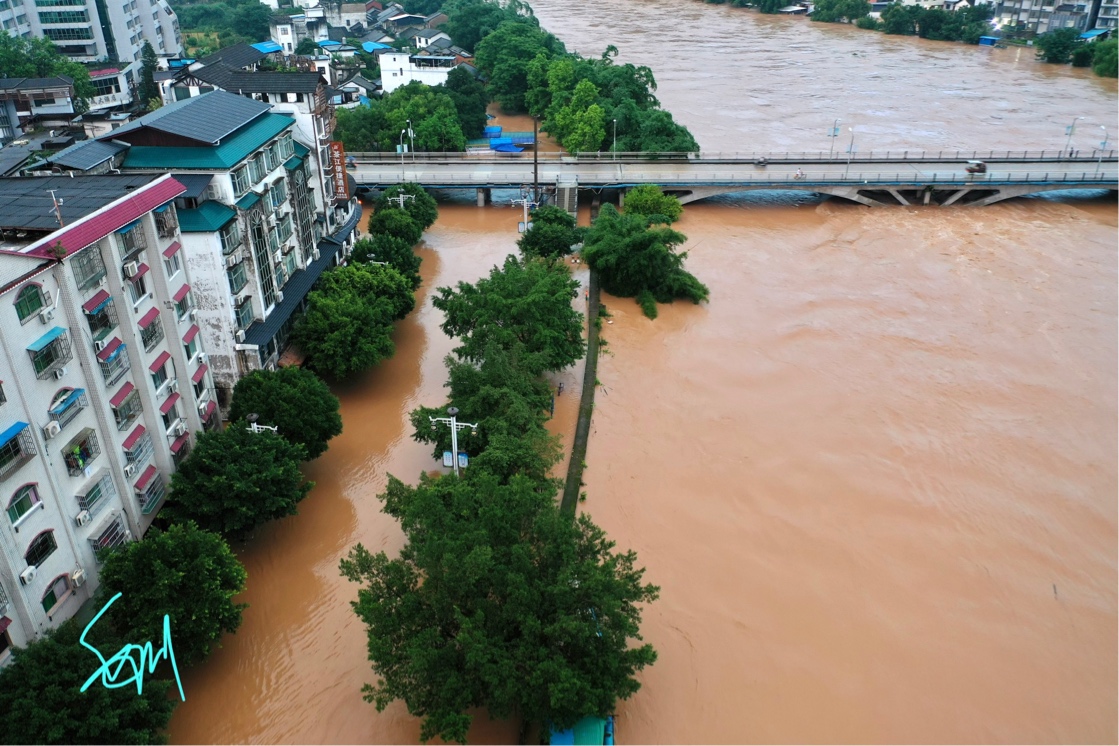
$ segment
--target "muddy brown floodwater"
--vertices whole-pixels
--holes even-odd
[[[643,689],[618,708],[618,743],[845,742],[1116,742],[1117,705],[1117,231],[1115,198],[1081,196],[1017,200],[985,208],[864,208],[835,202],[767,195],[725,197],[689,205],[678,228],[688,236],[689,268],[712,288],[710,304],[665,306],[655,323],[642,318],[632,301],[605,298],[612,314],[588,456],[588,510],[622,547],[635,549],[662,597],[646,611],[643,630],[661,656],[642,676]],[[841,116],[845,150],[853,125],[857,149],[1061,148],[1069,119],[1083,115],[1073,146],[1090,149],[1102,123],[1116,133],[1116,83],[1072,68],[1039,65],[1028,50],[996,50],[894,37],[697,2],[618,0],[596,3],[533,2],[544,26],[587,56],[615,44],[620,61],[653,66],[663,102],[708,151],[826,149],[830,121]],[[249,571],[245,623],[206,664],[185,676],[186,700],[171,722],[174,743],[415,743],[419,725],[398,702],[381,714],[361,700],[360,685],[371,680],[363,629],[348,605],[357,588],[338,576],[337,561],[355,542],[393,553],[403,537],[375,499],[389,472],[409,481],[436,464],[408,437],[407,410],[442,400],[443,358],[451,347],[427,298],[399,327],[395,358],[339,390],[346,430],[306,472],[318,484],[295,516],[265,527],[239,552]],[[446,203],[423,248],[425,288],[476,279],[515,247],[517,210]],[[517,726],[479,717],[471,742],[510,742]],[[559,399],[558,430],[570,430],[574,395]],[[568,372],[565,390],[577,392],[577,376]]]

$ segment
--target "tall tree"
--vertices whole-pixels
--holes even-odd
[[[375,211],[368,221],[367,227],[370,234],[383,234],[395,237],[406,242],[411,247],[422,238],[423,227],[413,219],[406,210],[395,209],[389,208]]]
[[[258,525],[273,519],[297,514],[296,506],[308,493],[314,483],[304,481],[298,465],[306,458],[305,448],[269,431],[250,432],[242,420],[225,429],[201,434],[193,451],[172,478],[172,493],[162,513],[173,522],[195,521],[201,528],[235,539],[242,538]]]
[[[456,67],[449,73],[444,86],[448,95],[454,104],[464,137],[469,138],[481,138],[487,121],[486,108],[489,101],[489,96],[483,84],[464,68]]]
[[[581,234],[575,223],[575,219],[561,208],[549,205],[537,208],[531,214],[532,227],[527,230],[517,242],[524,258],[539,257],[555,259],[571,254],[573,246],[580,241]]]
[[[232,597],[244,591],[247,573],[222,537],[189,523],[171,525],[165,532],[149,531],[142,541],[134,542],[108,554],[101,570],[100,606],[118,593],[123,594],[109,608],[108,615],[115,628],[130,640],[162,640],[165,614],[169,620],[176,660],[181,665],[198,663],[207,657],[224,633],[236,632],[241,623],[244,604],[235,604]]]
[[[460,282],[456,289],[445,287],[438,288],[433,303],[446,317],[441,327],[448,335],[461,338],[462,343],[454,352],[464,359],[477,362],[482,359],[487,347],[492,341],[509,348],[518,342],[525,347],[521,362],[523,369],[535,375],[548,371],[558,371],[580,359],[584,353],[581,316],[571,305],[577,295],[579,284],[564,265],[532,261],[521,261],[510,254],[501,267],[493,268],[489,276],[473,284]]]
[[[1071,28],[1060,28],[1042,35],[1034,41],[1039,50],[1037,57],[1048,63],[1065,64],[1069,62],[1074,51],[1081,42],[1079,29]]]
[[[141,51],[142,63],[138,93],[139,100],[146,103],[156,100],[161,100],[160,90],[154,79],[154,75],[158,68],[158,58],[154,49],[149,42],[145,41]]]
[[[386,233],[372,233],[356,242],[351,255],[351,262],[359,263],[374,262],[386,262],[410,281],[413,290],[417,289],[423,281],[419,271],[423,259],[416,254],[411,244],[404,240]]]
[[[656,222],[667,224],[675,222],[682,216],[683,207],[677,198],[663,193],[660,187],[655,185],[641,185],[626,191],[624,207],[625,213],[645,216]]]
[[[410,487],[392,477],[383,496],[385,512],[399,520],[408,540],[398,559],[390,560],[385,553],[371,554],[359,543],[341,563],[343,576],[362,584],[354,610],[368,627],[368,651],[378,683],[365,686],[365,698],[382,710],[393,700],[403,700],[411,713],[422,717],[421,738],[465,742],[473,708],[484,706],[495,719],[519,716],[527,721],[569,727],[586,714],[606,715],[641,686],[634,676],[657,659],[651,644],[640,644],[640,605],[656,600],[659,588],[645,583],[634,552],[614,553],[614,545],[585,514],[573,520],[560,514],[552,492],[541,491],[529,477],[515,477],[507,483],[481,470],[468,479],[422,477],[418,486]]]
[[[82,113],[88,109],[88,101],[96,94],[86,67],[65,57],[50,40],[44,37],[22,37],[12,36],[7,33],[0,33],[0,77],[39,77],[66,76],[73,80],[76,96],[79,100],[75,109]]]
[[[413,183],[405,183],[385,188],[375,203],[375,210],[380,211],[392,208],[403,209],[420,227],[421,231],[426,230],[434,224],[438,216],[437,204],[434,198],[420,185]],[[397,198],[402,194],[406,195],[401,208]]]
[[[257,370],[240,379],[234,389],[229,417],[231,421],[243,420],[250,414],[258,414],[259,424],[278,427],[280,435],[292,442],[300,444],[306,449],[308,459],[315,459],[327,450],[328,441],[342,432],[339,401],[324,382],[310,370],[288,365],[275,371]]]

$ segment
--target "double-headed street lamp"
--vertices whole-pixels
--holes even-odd
[[[477,434],[478,423],[472,423],[458,422],[456,417],[459,412],[458,407],[450,406],[447,411],[450,416],[446,418],[438,417],[429,417],[433,430],[437,429],[439,423],[450,425],[452,437],[452,461],[455,475],[459,476],[458,455],[458,447],[457,434],[460,429],[471,428],[473,434]]]
[[[851,134],[851,138],[848,150],[847,151],[848,156],[844,176],[846,178],[848,174],[854,147],[855,135],[854,137],[853,127],[849,127],[848,129]]]
[[[404,137],[407,132],[407,129],[402,129],[400,135],[400,141],[399,148],[401,156],[402,176],[402,182],[406,181],[405,180],[404,169],[404,158],[403,141]]]
[[[831,144],[829,148],[829,159],[833,157],[834,146],[839,133],[839,125],[841,121],[841,118],[836,118],[829,132],[829,137],[831,141]]]
[[[1066,127],[1066,134],[1067,136],[1065,149],[1067,156],[1071,158],[1071,138],[1075,132],[1076,122],[1085,118],[1082,116],[1077,116],[1072,120],[1071,124]]]
[[[267,431],[274,433],[278,433],[278,427],[261,425],[257,424],[260,416],[256,413],[249,413],[246,418],[250,426],[245,429],[255,434]]]
[[[1100,128],[1104,131],[1104,138],[1100,145],[1100,150],[1098,158],[1096,174],[1099,175],[1102,165],[1102,160],[1103,154],[1107,147],[1109,140],[1109,134],[1106,126],[1100,124]]]
[[[617,148],[616,150],[617,138],[617,122],[616,117],[613,121],[613,145],[612,149],[613,153],[613,160],[617,161],[616,160]]]

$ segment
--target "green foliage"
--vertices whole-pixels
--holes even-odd
[[[856,26],[861,29],[870,30],[880,30],[880,25],[878,20],[869,16],[862,16],[856,22]],[[814,16],[812,20],[816,20]]]
[[[503,22],[513,20],[522,20],[529,23],[537,23],[527,4],[516,2],[502,4],[488,0],[448,0],[440,10],[448,15],[448,19],[441,28],[453,39],[457,45],[469,51],[473,51],[482,39],[496,30]]]
[[[195,448],[172,478],[172,492],[162,514],[173,522],[195,521],[199,527],[232,538],[241,538],[257,526],[269,520],[296,514],[296,504],[305,497],[314,483],[304,482],[298,464],[307,457],[303,445],[292,443],[269,431],[254,433],[249,431],[242,420],[223,430],[206,432],[199,436]]]
[[[274,371],[257,370],[240,379],[234,388],[229,417],[231,421],[241,420],[254,413],[258,415],[258,424],[279,427],[278,433],[289,441],[302,445],[306,449],[308,459],[315,459],[327,450],[328,441],[342,432],[339,400],[331,392],[325,383],[310,370],[288,366]]]
[[[177,690],[172,701],[168,695],[172,681],[145,676],[142,695],[131,687],[108,689],[96,680],[83,694],[80,690],[88,677],[101,665],[95,654],[79,643],[83,629],[72,619],[24,648],[14,650],[13,659],[0,673],[0,744],[153,744],[166,742],[165,731],[178,697]],[[86,638],[107,660],[127,643],[114,635],[103,619],[92,627]],[[161,635],[151,640],[158,649]],[[147,640],[130,639],[126,642],[142,643]]]
[[[391,207],[375,211],[368,221],[367,227],[370,234],[383,234],[392,236],[406,242],[411,247],[422,238],[423,227],[412,218],[407,211]]]
[[[1113,39],[1095,43],[1096,49],[1093,57],[1092,68],[1096,75],[1114,78],[1119,77],[1119,41]]]
[[[880,23],[882,31],[887,34],[898,35],[915,35],[917,20],[922,10],[920,6],[910,5],[904,5],[899,2],[890,4],[882,13],[880,17]]]
[[[520,366],[532,375],[561,370],[582,357],[585,349],[581,316],[571,305],[579,286],[565,265],[533,261],[521,261],[509,255],[501,268],[495,267],[487,277],[472,285],[460,281],[456,291],[446,286],[437,290],[433,304],[446,315],[441,327],[449,336],[461,337],[462,344],[454,352],[464,359],[479,363],[491,342],[508,349],[517,343],[525,346]]]
[[[305,37],[295,48],[294,53],[298,55],[315,56],[321,54],[321,49],[317,43],[309,37]],[[346,110],[339,110],[339,113]]]
[[[838,23],[842,22],[853,23],[868,16],[870,9],[869,3],[864,0],[820,0],[815,5],[811,17],[813,21]]]
[[[336,110],[336,127],[333,135],[335,140],[342,142],[347,152],[368,152],[392,150],[396,141],[393,133],[389,131],[385,114],[380,104],[373,101],[371,106],[360,106],[352,108],[340,108]],[[399,135],[399,130],[394,134]]]
[[[528,73],[529,65],[539,53],[551,58],[563,53],[563,45],[552,35],[540,29],[535,17],[505,21],[476,45],[475,56],[477,66],[488,77],[488,90],[505,111],[514,112],[526,111],[526,94],[528,90]]]
[[[403,209],[420,228],[421,232],[431,227],[435,222],[438,216],[437,204],[434,198],[425,191],[420,185],[413,183],[406,183],[385,188],[375,203],[375,209],[379,211],[391,209],[400,209],[399,203],[389,201],[401,194],[409,195],[413,199],[406,199],[403,204]]]
[[[147,103],[153,100],[161,100],[159,88],[154,81],[154,74],[158,68],[158,57],[150,42],[145,41],[142,50],[142,63],[138,93],[138,99]]]
[[[268,6],[256,0],[221,0],[210,3],[175,4],[175,12],[184,33],[191,31],[207,31],[227,35],[220,39],[222,47],[245,41],[252,43],[267,40],[269,36],[269,20],[273,12]]]
[[[532,228],[526,231],[518,241],[518,246],[524,258],[539,257],[547,259],[555,259],[569,255],[572,251],[571,247],[581,241],[581,231],[576,227],[575,220],[564,210],[555,206],[544,206],[538,208],[531,213]]]
[[[415,303],[410,280],[391,267],[365,264],[353,264],[329,270],[322,275],[316,287],[308,296],[308,308],[293,331],[293,338],[307,356],[307,365],[317,371],[341,378],[363,371],[392,356],[396,350],[392,338],[393,322],[406,316],[413,309]]]
[[[641,185],[630,189],[626,192],[624,211],[628,214],[644,215],[653,222],[668,224],[678,221],[683,213],[683,207],[677,198],[663,193],[660,187],[655,185]]]
[[[75,96],[82,101],[76,103],[76,107],[84,111],[88,109],[88,101],[95,93],[87,68],[63,55],[51,41],[43,37],[20,37],[12,36],[7,33],[0,33],[0,77],[50,77],[58,75],[66,76],[74,80]]]
[[[1035,41],[1035,45],[1039,50],[1037,54],[1037,58],[1049,63],[1064,64],[1069,62],[1074,51],[1081,42],[1079,30],[1074,28],[1061,28],[1039,36]]]
[[[686,253],[676,253],[675,248],[687,238],[683,235],[668,228],[650,228],[648,218],[632,213],[621,214],[611,205],[605,205],[587,235],[582,253],[589,266],[597,271],[604,290],[620,297],[637,297],[648,315],[647,292],[655,301],[665,303],[680,298],[699,303],[708,299],[708,288],[682,268]]]
[[[419,287],[422,281],[419,270],[423,259],[415,253],[411,244],[404,240],[384,233],[374,233],[356,242],[351,255],[350,263],[365,263],[375,261],[386,262],[410,281],[413,290]]]
[[[1091,44],[1082,44],[1074,50],[1071,59],[1072,67],[1090,67],[1092,64],[1096,47]]]
[[[785,7],[785,3],[784,0],[751,0],[752,4],[756,6],[759,12],[767,14],[776,14],[780,8]]]
[[[235,604],[232,598],[244,590],[247,573],[222,537],[189,523],[171,525],[165,533],[153,528],[140,542],[134,542],[108,554],[102,567],[98,603],[99,608],[118,592],[122,594],[109,609],[108,615],[113,626],[130,640],[159,641],[163,638],[164,615],[169,617],[176,661],[180,666],[197,663],[205,659],[224,633],[234,633],[240,625],[245,604]]]
[[[422,152],[460,152],[465,150],[465,140],[454,100],[443,86],[432,88],[417,81],[397,89],[379,101],[371,101],[370,105],[338,110],[337,125],[334,135],[350,152],[391,151],[402,143]],[[411,140],[403,133],[408,127],[409,120],[414,136]]]
[[[465,138],[480,138],[487,123],[486,108],[489,102],[489,95],[484,85],[464,68],[457,67],[449,73],[443,88],[453,103]]]
[[[417,14],[427,16],[431,15],[439,11],[442,5],[442,0],[404,0],[403,5],[405,12],[411,14]]]
[[[341,563],[342,575],[363,585],[353,609],[368,627],[368,649],[379,683],[365,686],[366,698],[382,710],[393,700],[404,699],[410,712],[423,718],[420,738],[465,742],[472,707],[485,707],[495,719],[513,716],[568,728],[588,713],[605,715],[641,687],[634,675],[657,659],[651,645],[632,645],[639,638],[640,604],[655,601],[659,588],[643,583],[634,552],[616,553],[604,534],[585,514],[574,521],[560,514],[552,493],[541,492],[530,478],[516,477],[507,483],[481,470],[468,480],[421,477],[420,485],[412,488],[392,478],[384,495],[385,512],[400,520],[408,541],[397,560],[356,546]]]

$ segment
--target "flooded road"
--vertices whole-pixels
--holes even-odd
[[[712,288],[710,304],[665,306],[655,323],[642,318],[632,300],[605,299],[611,313],[588,459],[586,509],[623,549],[634,548],[662,597],[646,611],[643,631],[661,655],[636,696],[618,707],[618,743],[845,742],[1116,742],[1117,636],[1117,227],[1115,198],[1017,200],[985,208],[867,208],[834,202],[760,194],[691,204],[678,228],[688,236],[688,268]],[[544,26],[589,57],[613,43],[622,61],[653,66],[662,101],[707,150],[828,150],[827,127],[840,116],[844,150],[854,128],[856,148],[1059,148],[1069,119],[1083,115],[1073,146],[1090,149],[1102,123],[1116,130],[1116,81],[1033,62],[1031,50],[997,50],[895,37],[697,2],[626,0],[594,5],[533,2]],[[420,727],[399,702],[380,715],[359,693],[371,676],[363,630],[348,605],[357,588],[338,577],[337,560],[356,542],[393,553],[403,537],[375,499],[389,472],[409,481],[435,464],[406,430],[409,409],[443,400],[443,358],[452,348],[427,297],[398,329],[396,357],[340,390],[345,431],[306,472],[318,484],[295,516],[265,527],[239,554],[249,570],[245,623],[206,664],[183,679],[188,698],[172,719],[173,743],[414,743]],[[424,288],[475,280],[515,247],[519,209],[441,204],[439,222],[425,235]],[[480,722],[471,742],[511,742],[517,725]],[[569,424],[574,396],[559,399],[558,421]]]

